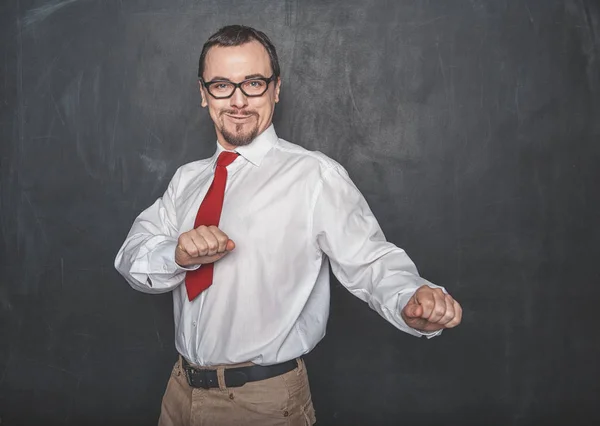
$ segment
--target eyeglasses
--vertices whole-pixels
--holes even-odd
[[[204,82],[202,78],[200,78],[202,85],[206,88],[210,95],[217,99],[226,99],[232,96],[238,87],[244,95],[248,97],[260,97],[267,91],[269,83],[277,78],[273,74],[271,77],[267,78],[258,77],[245,80],[239,83],[234,83],[227,80],[215,80],[208,82]]]

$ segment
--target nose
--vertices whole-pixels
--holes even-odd
[[[238,88],[240,87],[236,88],[233,94],[230,99],[230,105],[237,108],[242,108],[248,105],[247,98],[242,92],[240,88]]]

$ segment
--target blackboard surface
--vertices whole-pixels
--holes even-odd
[[[463,325],[429,341],[401,334],[333,280],[331,316],[326,339],[306,358],[319,425],[600,425],[600,342],[598,305],[600,301],[600,3],[592,0],[479,0],[189,1],[11,0],[0,4],[1,51],[0,92],[0,415],[1,425],[155,425],[174,352],[171,295],[151,296],[133,291],[112,267],[113,259],[135,216],[161,195],[178,165],[212,155],[215,137],[207,112],[201,109],[195,75],[202,42],[222,25],[241,22],[269,33],[279,49],[284,84],[274,123],[280,137],[330,155],[344,165],[369,202],[389,240],[406,249],[426,278],[447,288],[465,307]]]

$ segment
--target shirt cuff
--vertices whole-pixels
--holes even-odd
[[[151,270],[151,273],[158,274],[175,274],[187,271],[192,271],[197,269],[202,265],[195,265],[187,267],[182,266],[176,263],[175,258],[175,252],[177,245],[177,240],[172,239],[168,239],[156,246],[150,256],[149,262]]]

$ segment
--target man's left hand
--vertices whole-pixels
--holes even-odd
[[[462,309],[459,303],[439,288],[432,288],[426,285],[420,286],[401,312],[401,315],[407,325],[417,330],[424,332],[434,332],[446,328],[452,328],[460,324],[462,317]]]

